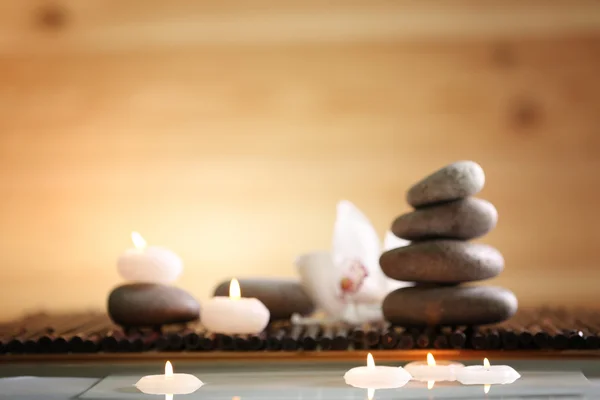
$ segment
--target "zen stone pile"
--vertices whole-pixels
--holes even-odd
[[[498,216],[496,208],[488,201],[474,197],[483,188],[485,181],[484,171],[476,162],[462,161],[448,165],[415,184],[407,193],[407,200],[414,210],[397,218],[392,224],[392,231],[396,236],[411,241],[410,245],[385,252],[380,259],[381,268],[388,277],[401,281],[415,282],[415,286],[398,289],[387,296],[382,306],[385,318],[394,325],[410,326],[463,325],[484,325],[503,321],[514,315],[518,305],[516,297],[510,291],[500,287],[486,286],[460,285],[465,283],[487,280],[500,274],[504,267],[504,259],[499,251],[491,246],[468,241],[484,236],[496,226]]]

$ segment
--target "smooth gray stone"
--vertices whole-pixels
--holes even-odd
[[[200,311],[199,303],[188,292],[176,287],[151,283],[132,283],[117,287],[110,294],[108,300],[108,312],[111,318],[116,324],[126,327],[151,327],[168,324],[190,322],[198,319]]]
[[[463,325],[482,325],[500,322],[508,319],[516,313],[518,306],[518,301],[512,292],[506,289],[498,287],[472,286],[455,286],[447,287],[416,286],[407,288],[402,288],[390,293],[384,300],[382,308],[384,316],[393,325],[408,326]]]
[[[305,316],[311,314],[315,309],[314,303],[307,294],[298,280],[292,279],[238,279],[240,286],[242,297],[253,297],[258,299],[265,304],[271,315],[271,320],[282,320],[289,319],[295,313]],[[230,279],[221,283],[214,291],[214,296],[229,296]]]
[[[380,258],[380,265],[384,273],[389,277],[396,280],[413,282],[453,284],[465,282],[485,280],[496,276],[501,273],[504,267],[504,260],[500,252],[488,245],[454,240],[431,240],[433,241],[414,242],[407,246],[385,252]]]
[[[446,238],[468,240],[482,236],[491,231],[497,225],[498,215],[496,208],[488,201],[471,197],[467,198],[425,207],[400,216],[393,222],[391,230],[398,237],[411,241],[439,238]]]
[[[485,175],[483,169],[476,163],[472,161],[460,161],[449,165],[435,172],[422,180],[411,187],[407,193],[407,200],[410,205],[416,208],[432,204],[464,198],[478,193],[483,187],[485,183]]]

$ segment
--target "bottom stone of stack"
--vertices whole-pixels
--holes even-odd
[[[483,325],[501,322],[510,318],[516,313],[518,306],[518,301],[512,292],[501,287],[481,286],[444,286],[418,285],[413,287],[399,289],[389,294],[385,299],[382,306],[385,319],[394,325],[403,326],[471,325]]]
[[[108,314],[115,324],[127,327],[154,327],[169,324],[190,322],[199,319],[200,305],[190,294],[179,288],[166,285],[150,283],[132,283],[116,287],[110,294],[108,300]]]

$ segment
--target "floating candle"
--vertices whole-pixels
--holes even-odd
[[[456,362],[441,361],[437,362],[431,353],[427,353],[427,362],[412,362],[404,366],[404,369],[410,373],[414,380],[431,382],[444,381],[456,381],[456,373],[459,369],[464,368],[464,365]]]
[[[510,366],[503,365],[491,366],[488,359],[486,357],[482,366],[467,366],[457,371],[456,378],[460,383],[467,385],[482,385],[505,384],[510,384],[520,378],[520,374]]]
[[[134,244],[134,248],[126,250],[119,258],[117,262],[117,267],[120,274],[123,278],[130,281],[163,283],[170,283],[176,280],[183,270],[183,263],[179,256],[170,250],[165,248],[154,246],[148,247],[143,237],[137,232],[132,232],[131,237]]]
[[[172,364],[168,360],[165,365],[165,375],[152,375],[142,377],[135,385],[137,389],[146,394],[159,395],[191,394],[200,388],[204,384],[197,377],[187,374],[174,374]]]
[[[202,308],[201,317],[202,324],[210,332],[230,335],[235,334],[257,334],[263,331],[266,327],[270,318],[270,312],[262,302],[255,298],[242,298],[239,283],[235,278],[230,282],[229,297],[221,296],[214,297],[207,302]]]
[[[379,389],[398,388],[403,386],[411,379],[411,375],[407,371],[401,367],[377,366],[370,352],[367,357],[367,367],[355,367],[346,372],[344,379],[347,384],[354,387],[366,389]]]

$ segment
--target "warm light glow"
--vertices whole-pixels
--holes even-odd
[[[237,300],[241,298],[241,288],[240,290],[239,282],[235,278],[231,280],[229,290],[229,295],[230,299]]]
[[[234,396],[233,398],[232,396],[232,400],[240,400],[242,399],[238,396]]]
[[[433,388],[435,384],[435,381],[429,381],[428,380],[427,385],[428,390],[434,389]]]
[[[492,385],[486,384],[484,386],[484,393],[487,394],[489,393],[491,386]]]
[[[368,400],[373,400],[375,392],[375,389],[371,388],[366,389],[368,390],[367,395]]]
[[[376,367],[375,366],[374,358],[373,357],[371,353],[368,353],[367,360],[367,367],[372,368]]]
[[[165,400],[173,400],[173,394],[165,394]]]
[[[173,375],[173,368],[171,363],[169,362],[171,361],[167,361],[165,365],[165,376],[168,377],[172,377]]]
[[[428,366],[436,366],[436,362],[434,356],[430,353],[428,353],[427,356],[427,362]]]
[[[139,250],[143,250],[146,246],[147,243],[140,233],[134,231],[134,232],[131,233],[131,237],[134,244],[135,248]]]
[[[491,365],[490,364],[489,360],[486,358],[485,357],[483,362],[484,368],[489,369]]]

